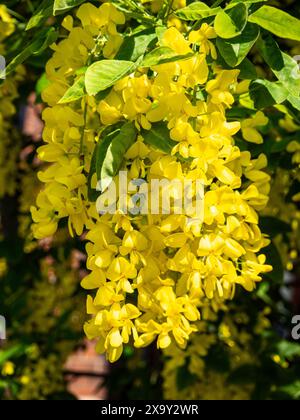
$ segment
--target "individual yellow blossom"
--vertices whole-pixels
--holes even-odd
[[[9,361],[7,362],[5,362],[2,368],[2,372],[1,370],[3,376],[10,376],[14,375],[15,371],[15,364],[13,362]]]
[[[189,41],[194,44],[199,44],[200,46],[200,52],[206,55],[212,54],[211,55],[211,56],[215,61],[217,58],[217,54],[216,49],[214,45],[210,40],[216,38],[217,36],[213,27],[209,26],[207,23],[203,23],[205,24],[202,24],[200,29],[196,31],[192,31],[189,35]]]
[[[234,97],[230,91],[230,87],[236,84],[238,75],[239,75],[239,70],[222,70],[217,73],[217,77],[213,80],[209,81],[206,88],[207,92],[211,95],[211,99],[212,103],[217,104],[223,104],[227,106],[227,107],[231,107],[234,102]]]
[[[10,15],[8,11],[6,6],[4,4],[0,4],[0,42],[5,38],[9,36],[14,32],[15,26],[14,20]]]
[[[253,117],[248,119],[244,119],[241,124],[241,128],[243,137],[246,141],[257,144],[262,144],[263,142],[263,138],[259,131],[258,132],[257,127],[262,127],[267,125],[269,120],[268,119],[261,111],[258,111]]]

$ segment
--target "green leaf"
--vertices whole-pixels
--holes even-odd
[[[296,109],[300,112],[300,75],[298,63],[291,57],[281,51],[277,43],[273,40],[272,36],[264,36],[259,43],[259,49],[264,59],[287,92],[286,100]]]
[[[214,27],[216,32],[218,36],[222,38],[227,39],[233,38],[241,34],[245,27],[247,23],[247,19],[248,15],[247,7],[242,3],[238,3],[236,6],[232,7],[226,11],[222,9],[218,12],[214,22]]]
[[[300,380],[296,380],[295,382],[285,385],[279,387],[277,390],[278,391],[282,392],[290,396],[294,399],[296,400],[300,398]]]
[[[167,154],[170,154],[177,143],[170,138],[170,131],[168,128],[166,123],[160,122],[159,123],[153,124],[151,130],[143,130],[142,133],[145,143]]]
[[[277,78],[289,92],[293,96],[299,97],[300,93],[300,73],[299,69],[298,64],[294,59],[280,50],[278,44],[273,40],[271,36],[269,36],[262,39],[259,43],[259,49],[263,57],[266,62],[270,67]]]
[[[26,60],[33,55],[39,55],[58,39],[58,32],[53,28],[45,28],[37,35],[36,39],[19,53],[8,65],[6,69],[6,75],[10,74],[13,71],[21,64]],[[1,73],[0,76],[1,79]]]
[[[225,40],[221,38],[217,38],[217,46],[220,53],[228,65],[235,67],[241,63],[246,57],[251,49],[256,42],[259,36],[260,31],[258,26],[250,23],[248,23],[245,28],[241,35],[238,36],[229,40]]]
[[[53,11],[54,9],[54,15],[58,15],[64,13],[77,6],[78,6],[86,1],[84,0],[55,0],[54,2],[54,6]]]
[[[249,22],[255,23],[259,25],[265,29],[279,37],[293,40],[300,41],[300,20],[279,9],[269,6],[263,6],[249,17]]]
[[[253,80],[257,78],[257,73],[255,65],[248,59],[246,57],[242,62],[237,68],[240,70],[239,79],[246,80]]]
[[[13,358],[18,357],[24,354],[26,350],[26,345],[22,344],[18,344],[6,350],[0,350],[0,366],[1,366],[7,361]]]
[[[85,77],[81,76],[66,92],[62,98],[60,99],[58,103],[61,104],[69,103],[77,100],[85,96],[86,95],[85,86]]]
[[[289,91],[285,88],[281,82],[271,82],[267,80],[257,79],[251,83],[250,88],[250,95],[257,109],[263,109],[274,105],[283,103],[289,95]]]
[[[158,47],[145,56],[143,62],[138,66],[143,67],[150,67],[158,65],[177,61],[184,60],[191,58],[194,54],[195,53],[190,53],[183,55],[179,55],[170,48],[168,47]]]
[[[293,107],[299,111],[300,111],[300,99],[298,95],[298,97],[292,96],[294,95],[289,95],[287,98],[287,100]]]
[[[103,144],[106,138],[107,144],[107,148],[112,140],[120,131],[121,126],[122,127],[123,123],[119,122],[111,126],[106,127],[102,132],[100,137],[103,139],[98,142],[95,147],[94,150],[91,161],[90,170],[88,176],[88,198],[90,202],[95,202],[101,193],[92,187],[92,180],[94,175],[97,171],[97,159],[100,167],[103,163],[103,159],[101,162],[101,157],[102,155],[104,160],[105,153],[99,152],[100,145],[103,149]]]
[[[176,11],[175,13],[180,19],[188,21],[192,21],[216,15],[220,9],[220,7],[214,8],[210,8],[209,6],[202,2],[194,2],[183,8]]]
[[[85,76],[85,84],[88,95],[95,96],[98,92],[103,91],[112,86],[117,82],[125,77],[134,71],[136,67],[134,63],[130,61],[110,60],[104,60],[93,63],[87,70]]]
[[[283,68],[284,64],[282,53],[277,43],[274,39],[270,34],[266,32],[262,36],[262,37],[258,43],[259,50],[261,53],[264,59],[271,69],[277,70],[281,70]]]
[[[256,295],[263,301],[268,305],[273,305],[273,303],[272,299],[269,295],[270,289],[270,282],[268,281],[266,282],[264,282],[260,283],[256,290]]]
[[[136,139],[137,135],[137,130],[133,122],[128,122],[121,127],[121,129],[116,132],[112,133],[105,137],[103,141],[99,145],[97,152],[97,158],[96,169],[98,181],[101,181],[101,191],[104,192],[109,186],[114,178],[118,173],[121,167],[125,155],[128,149],[132,146]]]
[[[284,65],[281,70],[277,70],[273,69],[274,73],[278,79],[286,88],[290,93],[292,95],[299,97],[300,93],[300,74],[298,64],[293,58],[283,52],[282,54]]]
[[[92,189],[92,179],[94,175],[96,172],[96,167],[97,161],[98,149],[100,145],[100,143],[97,143],[94,150],[91,161],[90,171],[88,177],[88,197],[89,201],[94,202],[96,201],[99,195],[99,191],[98,193],[93,187]]]
[[[147,29],[126,37],[125,38],[121,47],[118,53],[115,58],[117,60],[125,60],[134,62],[138,60],[142,56],[145,54],[150,44],[158,38],[155,31],[152,27],[151,29]]]
[[[120,133],[120,129],[118,124],[108,127],[109,128],[105,129],[101,136],[103,139],[99,141],[96,145],[92,156],[90,170],[88,177],[88,197],[91,202],[95,202],[100,194],[100,191],[96,190],[97,189],[92,188],[92,180],[95,173],[97,173],[97,164],[99,168],[102,166],[106,155],[106,151],[114,138]]]
[[[34,14],[29,21],[26,27],[26,30],[29,30],[41,25],[42,24],[50,17],[53,16],[53,10],[54,0],[44,0],[37,9]]]
[[[300,345],[296,343],[291,342],[284,340],[286,341],[281,341],[276,345],[275,350],[278,354],[280,356],[283,358],[292,359],[295,357],[300,357]]]
[[[257,3],[262,3],[267,1],[269,0],[231,0],[229,4],[231,5],[239,3],[245,3],[243,4],[249,5]]]
[[[156,19],[154,15],[150,14],[144,6],[139,2],[134,1],[130,0],[111,0],[111,1],[117,9],[124,13],[127,18],[130,19],[134,19],[146,25],[149,25],[154,26],[156,23]]]

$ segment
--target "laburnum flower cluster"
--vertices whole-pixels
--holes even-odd
[[[60,220],[67,218],[71,234],[81,235],[87,230],[87,267],[91,272],[82,282],[83,288],[97,292],[87,299],[87,312],[93,317],[85,326],[87,337],[98,340],[97,351],[106,353],[109,361],[114,362],[121,356],[124,344],[132,340],[135,347],[144,347],[157,339],[158,347],[164,349],[175,343],[181,348],[185,347],[192,333],[197,332],[202,306],[206,303],[216,310],[222,301],[234,298],[236,287],[240,285],[248,291],[252,291],[265,273],[271,270],[262,251],[269,242],[259,229],[259,213],[266,206],[270,189],[270,177],[265,171],[267,160],[264,154],[252,160],[250,152],[241,151],[235,144],[234,136],[241,128],[240,123],[226,121],[226,111],[235,103],[235,94],[239,89],[239,70],[224,70],[216,65],[216,51],[213,41],[216,36],[212,27],[206,24],[188,34],[169,23],[161,32],[156,43],[187,59],[138,68],[131,74],[116,83],[104,99],[88,95],[70,104],[59,103],[66,92],[81,76],[83,69],[101,56],[113,60],[123,42],[122,31],[126,17],[107,1],[98,8],[86,3],[79,8],[75,19],[69,16],[64,19],[63,26],[69,33],[65,39],[53,47],[54,53],[46,68],[49,85],[43,92],[43,99],[49,106],[44,112],[45,127],[43,137],[46,144],[38,150],[39,157],[51,165],[38,176],[46,185],[37,198],[37,207],[32,208],[34,234],[38,240],[56,233]],[[124,156],[123,168],[128,174],[128,182],[139,177],[149,182],[153,179],[201,181],[204,186],[204,217],[201,223],[175,211],[174,203],[170,214],[126,214],[118,211],[114,214],[98,215],[95,203],[90,201],[88,195],[88,175],[95,146],[103,140],[100,133],[110,125],[130,122],[136,131],[136,140]],[[165,124],[174,146],[170,155],[146,143],[145,135],[155,129],[158,124]],[[251,122],[242,128],[251,142]],[[175,188],[167,191],[174,199],[178,196],[179,191]],[[196,192],[193,188],[191,200],[195,199]],[[254,142],[261,141],[255,135]]]
[[[14,101],[17,96],[17,87],[18,83],[22,78],[23,68],[19,67],[16,74],[13,78],[8,78],[2,81],[0,88],[0,198],[2,198],[6,195],[13,195],[16,190],[16,163],[20,147],[17,131],[14,129],[12,119],[16,112]],[[5,5],[0,4],[0,54],[4,57],[5,51],[4,40],[13,32],[15,27],[14,20],[9,14]],[[1,72],[5,69],[1,68]]]

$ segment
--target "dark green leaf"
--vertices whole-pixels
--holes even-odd
[[[18,344],[6,350],[0,350],[0,366],[1,366],[7,361],[16,357],[18,357],[24,354],[26,349],[26,346],[23,344]]]
[[[101,181],[101,192],[105,191],[109,186],[114,178],[118,173],[121,167],[125,155],[128,149],[132,146],[136,139],[137,133],[134,123],[128,122],[121,127],[121,129],[106,136],[100,144],[97,150],[97,156],[96,169],[98,181]]]
[[[146,55],[144,59],[140,65],[140,67],[150,67],[158,65],[177,61],[184,60],[191,58],[194,54],[195,53],[190,53],[183,55],[179,55],[174,52],[171,48],[167,47],[158,47]]]
[[[258,26],[250,23],[248,23],[245,28],[241,35],[238,36],[229,40],[225,40],[221,38],[217,38],[217,46],[220,53],[228,65],[235,67],[241,63],[246,57],[253,46],[257,40],[260,32]]]
[[[21,64],[26,60],[33,55],[39,55],[58,39],[58,32],[53,28],[46,28],[41,31],[37,36],[35,40],[33,40],[31,44],[21,51],[8,65],[6,69],[6,75],[10,74],[13,71]],[[1,73],[0,76],[1,78]]]
[[[170,132],[166,124],[162,122],[158,122],[160,123],[153,124],[151,130],[143,130],[142,135],[144,139],[145,143],[151,146],[168,154],[170,154],[177,143],[170,138]]]
[[[101,157],[102,155],[104,160],[105,153],[99,152],[100,144],[105,150],[104,144],[103,144],[106,140],[108,146],[114,137],[120,132],[120,128],[122,127],[122,123],[117,123],[112,126],[108,126],[101,134],[101,138],[104,140],[100,140],[96,145],[92,156],[89,174],[88,177],[88,198],[91,202],[95,202],[101,193],[94,188],[92,188],[92,181],[93,177],[97,170],[97,159],[99,164],[101,167]]]
[[[147,29],[126,37],[125,38],[121,48],[115,58],[117,60],[125,60],[134,62],[138,60],[142,56],[146,53],[147,49],[151,43],[157,39],[157,36],[154,29],[152,27],[151,29]]]
[[[275,104],[280,104],[286,100],[289,95],[288,91],[281,82],[272,82],[265,80],[261,79],[257,79],[251,83],[250,88],[250,95],[255,104],[256,109],[263,109],[274,105]]]
[[[54,3],[54,15],[58,15],[64,13],[77,6],[78,6],[86,1],[84,0],[55,0]]]
[[[29,30],[38,26],[42,25],[49,17],[53,16],[53,12],[54,0],[44,0],[40,5],[31,18],[28,23],[25,30]]]
[[[256,68],[252,62],[248,59],[247,58],[242,61],[242,63],[237,67],[240,71],[239,78],[243,80],[253,80],[257,78],[257,73]]]
[[[274,39],[270,34],[266,33],[267,34],[263,34],[262,38],[258,44],[259,48],[259,49],[264,59],[271,69],[273,69],[279,71],[284,67],[284,63],[282,53],[277,43]]]

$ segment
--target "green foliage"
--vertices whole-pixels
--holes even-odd
[[[81,98],[86,95],[85,86],[85,78],[86,77],[82,76],[73,84],[75,85],[71,86],[60,100],[59,102],[60,104],[73,102]]]
[[[247,8],[243,3],[239,3],[226,10],[220,10],[216,16],[214,23],[214,27],[217,34],[220,38],[227,39],[234,38],[237,36],[241,35],[247,24],[248,13]]]
[[[233,39],[229,40],[225,40],[220,38],[217,39],[217,46],[220,53],[226,62],[229,66],[234,67],[238,66],[248,55],[250,51],[256,42],[259,36],[260,32],[258,26],[248,23],[242,33],[238,36]]]
[[[220,10],[220,8],[211,8],[206,4],[202,2],[191,2],[187,7],[180,9],[174,13],[181,19],[189,21],[194,21],[211,16],[213,16],[217,14]]]
[[[179,55],[175,53],[174,52],[171,48],[167,47],[158,47],[145,56],[142,62],[141,63],[141,67],[150,67],[162,64],[174,62],[191,58],[194,54],[193,53],[189,53],[184,55]]]
[[[143,131],[143,136],[145,143],[150,145],[157,149],[162,151],[166,153],[166,154],[170,154],[172,150],[176,144],[170,137],[170,133],[166,124],[164,123],[155,123],[150,131],[146,130]]]
[[[96,167],[97,177],[101,182],[101,192],[105,191],[109,186],[115,176],[116,176],[120,169],[126,152],[134,142],[137,136],[137,131],[133,123],[126,123],[119,129],[109,134],[102,140],[97,148],[97,154]]]
[[[263,6],[255,12],[249,17],[249,22],[255,23],[259,25],[263,28],[277,36],[282,38],[300,41],[300,21],[287,13],[276,8],[268,6]]]
[[[118,81],[133,72],[135,65],[132,61],[118,60],[104,60],[96,62],[89,67],[86,72],[85,77],[85,83],[86,89],[88,94],[92,96],[114,85]]]

